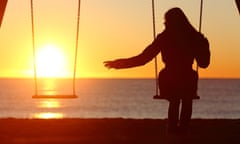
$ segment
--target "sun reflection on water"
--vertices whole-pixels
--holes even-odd
[[[35,105],[37,107],[38,111],[34,113],[33,113],[32,117],[34,118],[41,119],[55,119],[64,118],[64,117],[66,113],[63,112],[63,109],[64,105],[62,100],[61,99],[47,98],[49,96],[56,96],[60,94],[65,95],[69,89],[67,88],[69,87],[65,86],[69,84],[64,82],[68,82],[70,81],[65,79],[47,78],[39,78],[38,81],[39,87],[38,94],[44,96],[44,98],[42,99],[37,99]]]
[[[38,101],[37,106],[39,108],[44,109],[44,112],[41,112],[33,114],[33,118],[42,119],[59,119],[64,117],[64,114],[60,112],[56,112],[52,112],[54,108],[54,111],[56,111],[57,108],[61,108],[62,106],[59,100],[55,99],[46,99]]]
[[[34,116],[34,118],[45,119],[58,119],[63,118],[64,115],[62,113],[58,113],[46,112],[41,112],[43,113],[38,113],[34,114],[33,118]]]
[[[60,108],[61,106],[61,104],[58,100],[54,99],[48,99],[46,100],[41,100],[38,105],[39,108]]]

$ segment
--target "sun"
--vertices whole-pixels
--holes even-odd
[[[67,60],[66,56],[62,50],[61,49],[61,48],[55,45],[49,44],[37,49],[36,52],[36,69],[37,77],[49,78],[62,77],[66,77],[67,75]]]

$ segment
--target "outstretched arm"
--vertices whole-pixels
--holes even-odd
[[[105,61],[104,63],[105,67],[110,68],[119,69],[130,68],[139,66],[144,65],[153,59],[160,51],[160,45],[159,40],[156,39],[153,43],[146,48],[142,53],[136,56],[129,58],[115,59],[117,60]]]
[[[142,57],[141,54],[139,55],[134,57],[122,59],[118,59],[109,61],[105,61],[104,63],[105,67],[110,68],[118,69],[122,69],[134,67],[140,66],[145,64],[149,61],[147,61],[142,58],[140,57]]]
[[[106,61],[104,62],[104,66],[110,69],[110,68],[119,69],[127,68],[134,67],[132,66],[134,65],[130,64],[130,60],[128,59],[115,59],[117,60]]]

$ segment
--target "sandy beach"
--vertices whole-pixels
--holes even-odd
[[[36,119],[15,119],[8,118],[4,119],[0,119],[0,144],[35,144],[39,143],[48,144],[73,144],[92,144],[96,143],[101,144],[153,144],[157,143],[160,144],[201,144],[236,144],[240,143],[240,119],[196,119],[192,120],[190,134],[184,136],[166,135],[166,126],[167,120],[155,119],[123,119],[119,118],[107,119],[50,119],[46,120]]]

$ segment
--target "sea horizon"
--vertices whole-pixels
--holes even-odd
[[[74,79],[151,79],[155,80],[157,78],[151,77],[77,77]],[[230,79],[236,80],[240,80],[240,77],[200,77],[199,80],[209,80],[207,79],[214,80],[218,80],[216,79],[223,80],[228,79],[232,80]],[[40,78],[36,78],[39,79],[73,79],[73,77],[38,77]],[[34,81],[34,77],[0,77],[0,79],[33,79]]]

